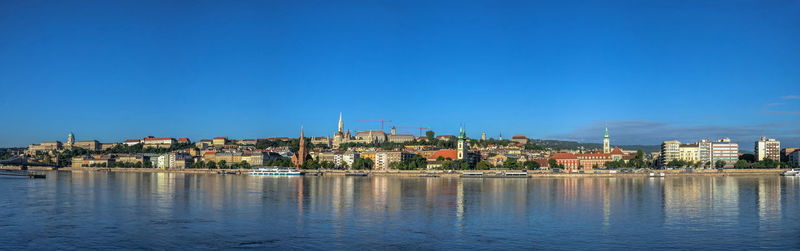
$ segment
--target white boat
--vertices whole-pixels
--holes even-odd
[[[649,173],[649,176],[652,177],[665,177],[665,173]]]
[[[796,169],[791,169],[786,171],[781,174],[783,176],[800,176],[800,171],[794,170]]]
[[[285,176],[298,175],[302,175],[302,173],[294,169],[284,168],[280,168],[274,167],[276,168],[260,168],[256,170],[249,172],[250,175],[269,176]]]
[[[528,173],[526,172],[505,172],[501,175],[503,176],[508,177],[528,177]]]
[[[463,172],[461,176],[462,177],[483,177],[483,172]]]

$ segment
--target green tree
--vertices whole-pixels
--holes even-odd
[[[556,160],[554,159],[550,159],[548,160],[549,168],[553,169],[555,168],[559,168],[559,167]]]
[[[206,163],[206,167],[210,169],[216,169],[218,164],[213,161],[209,161]]]
[[[453,163],[453,167],[454,169],[463,170],[468,170],[470,169],[469,164],[464,160],[454,160]]]
[[[748,161],[741,159],[734,164],[734,168],[741,169],[747,168],[751,168],[752,167]]]
[[[240,168],[245,169],[250,169],[251,167],[250,163],[249,163],[245,161],[241,161],[239,165]]]
[[[335,165],[333,165],[335,164],[329,161],[323,161],[320,165],[321,168],[324,169],[333,169]]]
[[[726,165],[725,161],[719,160],[715,162],[715,167],[718,168],[722,168]]]
[[[193,163],[193,168],[201,169],[205,168],[205,163],[201,160],[196,161],[198,162]]]
[[[221,169],[226,169],[228,168],[227,161],[223,160],[220,160],[218,163],[218,168]]]
[[[453,161],[451,160],[446,160],[442,162],[442,170],[453,170],[455,169],[453,165]]]
[[[755,156],[754,154],[747,153],[745,154],[741,154],[743,155],[739,156],[739,160],[744,160],[748,162],[754,162],[756,161]]]
[[[525,161],[523,164],[524,168],[528,170],[535,170],[540,168],[540,164],[538,162],[534,161]]]
[[[517,169],[518,169],[517,160],[516,158],[508,158],[503,164],[503,168],[512,169],[512,170]]]
[[[435,132],[430,130],[429,130],[425,132],[426,136],[426,138],[430,141],[432,141],[435,137]]]
[[[479,161],[476,165],[476,169],[479,170],[488,170],[492,168],[492,165],[490,164],[486,161]]]

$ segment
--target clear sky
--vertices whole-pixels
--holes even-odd
[[[47,140],[63,140],[73,131],[79,140],[96,139],[106,143],[147,136],[189,137],[193,140],[221,136],[236,138],[296,136],[302,124],[309,136],[332,135],[340,112],[344,112],[345,128],[358,130],[378,128],[377,124],[356,121],[376,119],[394,120],[392,125],[432,127],[438,134],[455,134],[462,123],[471,137],[524,134],[532,138],[563,139],[600,143],[604,126],[608,125],[614,144],[657,144],[668,139],[694,140],[727,136],[741,142],[748,151],[757,136],[777,137],[786,146],[800,147],[800,1],[761,0],[751,1],[621,1],[379,1],[65,1],[1,0],[0,5],[0,104],[4,108],[0,130],[0,146],[22,146]]]

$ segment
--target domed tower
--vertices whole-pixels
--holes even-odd
[[[75,139],[74,135],[71,131],[68,135],[66,142],[67,149],[68,148],[72,148],[73,144],[74,146]]]

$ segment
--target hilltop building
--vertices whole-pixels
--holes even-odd
[[[529,139],[524,135],[515,135],[514,137],[513,135],[511,140],[518,143],[523,145],[528,143],[529,141]]]
[[[340,112],[337,130],[333,137],[331,146],[335,149],[338,149],[341,144],[348,143],[378,144],[385,142],[404,143],[414,141],[416,137],[409,134],[397,134],[396,127],[392,126],[390,135],[380,130],[369,130],[356,132],[353,136],[349,130],[345,131],[342,115]]]

